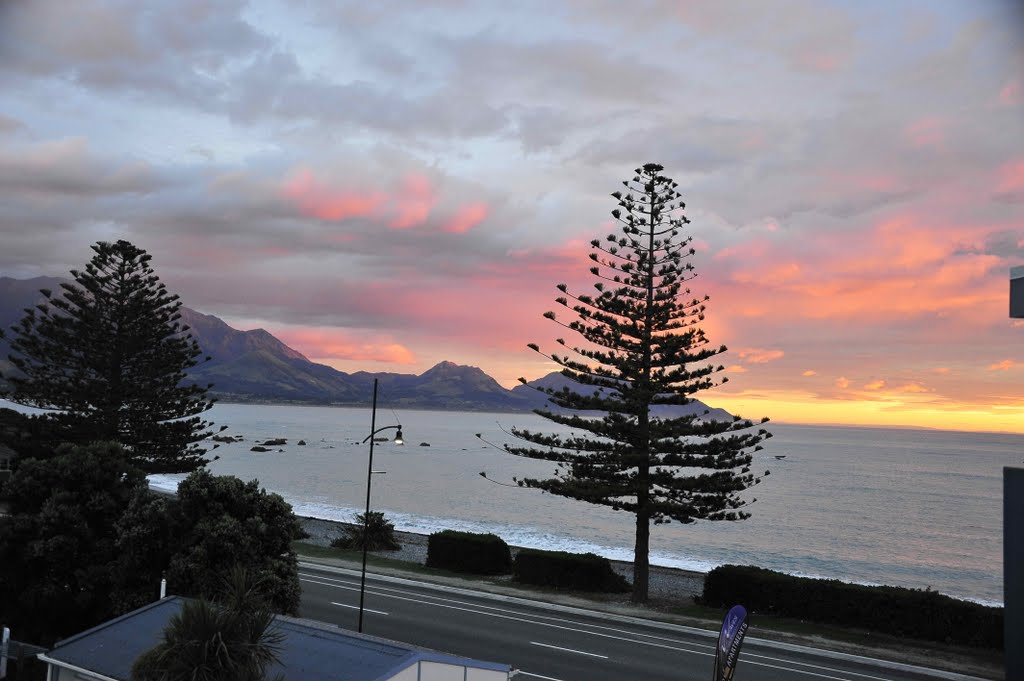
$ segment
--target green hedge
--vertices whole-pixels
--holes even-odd
[[[751,566],[726,565],[714,569],[706,576],[701,603],[714,607],[727,607],[738,603],[756,613],[798,618],[807,621],[863,628],[877,632],[924,640],[994,649],[1003,649],[1003,609],[960,600],[931,591],[887,586],[864,586],[832,580],[802,578]]]
[[[513,563],[513,574],[515,580],[522,583],[586,591],[609,592],[625,592],[631,590],[627,580],[613,570],[609,560],[591,553],[578,554],[530,549],[520,549]]]
[[[429,535],[426,566],[461,572],[484,575],[506,574],[510,571],[512,562],[510,548],[498,535],[473,533],[446,530]]]

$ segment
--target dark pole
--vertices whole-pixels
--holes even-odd
[[[364,532],[362,538],[363,547],[362,552],[362,564],[360,594],[358,626],[358,632],[362,634],[363,626],[363,620],[365,589],[367,556],[369,519],[371,492],[371,482],[373,470],[373,456],[375,428],[375,422],[378,382],[375,377],[373,393],[369,454],[366,496],[366,504],[364,516]]]

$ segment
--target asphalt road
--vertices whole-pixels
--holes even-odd
[[[717,633],[590,612],[435,585],[368,575],[364,611],[364,633],[468,657],[510,664],[520,672],[516,679],[560,681],[708,681],[711,677]],[[971,678],[915,668],[894,668],[891,663],[748,639],[741,653],[734,681],[889,681]],[[303,588],[302,616],[353,630],[357,627],[360,583],[358,573],[339,569],[304,566],[299,570]]]

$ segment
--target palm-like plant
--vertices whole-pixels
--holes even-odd
[[[216,601],[201,599],[185,601],[180,612],[172,616],[159,643],[139,657],[132,666],[131,681],[263,681],[266,677],[266,670],[277,661],[284,636],[282,632],[273,630],[274,615],[267,607],[261,588],[262,581],[252,579],[243,567],[235,567],[225,581],[225,588]]]
[[[357,514],[355,523],[343,527],[344,534],[332,541],[331,546],[336,548],[361,549],[366,545],[366,549],[370,551],[395,551],[400,549],[401,545],[394,536],[395,529],[393,523],[387,520],[383,512],[370,511],[368,515],[364,514]]]

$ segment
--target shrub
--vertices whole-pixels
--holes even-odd
[[[578,554],[530,549],[520,549],[513,564],[514,579],[522,583],[586,591],[609,592],[624,592],[630,590],[630,584],[624,577],[614,572],[608,559],[592,553]]]
[[[354,524],[343,526],[344,534],[332,541],[331,546],[337,548],[353,548],[362,549],[365,541],[367,551],[394,551],[400,549],[401,545],[394,536],[394,525],[386,519],[382,512],[370,511],[367,524],[366,514],[357,514]]]
[[[427,566],[460,572],[484,575],[506,574],[510,571],[512,562],[510,549],[504,540],[493,534],[472,533],[446,530],[429,535],[428,542]]]
[[[997,649],[1003,648],[1003,609],[963,601],[931,591],[888,586],[864,586],[832,580],[802,578],[751,566],[726,565],[714,569],[706,577],[701,603],[714,607],[727,607],[740,602],[749,610],[763,614],[800,618],[808,621],[865,628],[876,632],[940,642]]]

